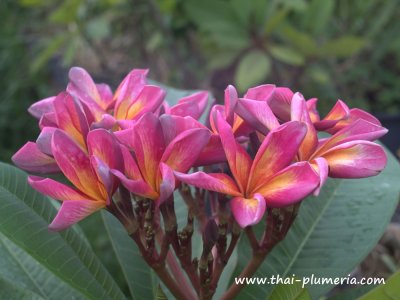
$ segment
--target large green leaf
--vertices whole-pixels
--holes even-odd
[[[104,212],[101,212],[102,219],[106,232],[107,237],[111,243],[114,252],[129,288],[132,298],[137,300],[146,299],[153,299],[153,293],[151,273],[151,269],[142,258],[136,244],[131,239],[124,228],[118,220],[108,213]]]
[[[59,233],[49,232],[47,226],[56,213],[55,207],[51,204],[49,199],[41,195],[29,187],[25,173],[11,166],[0,163],[0,232],[39,262],[44,267],[48,269],[70,286],[91,299],[124,299],[123,293],[92,251],[85,240],[81,238],[75,230],[71,229]]]
[[[280,284],[275,287],[271,294],[268,298],[268,300],[309,300],[311,299],[309,294],[306,288],[303,287],[301,283],[295,280],[294,280],[292,284]]]
[[[303,202],[297,219],[284,241],[277,245],[270,254],[255,275],[261,277],[268,277],[278,274],[283,277],[296,275],[299,279],[305,276],[326,277],[331,278],[347,276],[362,259],[368,254],[384,231],[392,215],[398,200],[400,189],[399,181],[400,175],[400,166],[392,154],[388,153],[388,163],[386,168],[379,176],[363,179],[329,180],[323,188],[319,197],[310,197]],[[264,299],[270,294],[273,287],[268,285],[255,285],[244,288],[237,299]],[[243,268],[251,255],[251,251],[246,239],[242,239],[240,244],[238,269],[236,275]],[[306,286],[314,300],[325,293],[333,286],[327,284],[323,285],[312,285]]]
[[[6,280],[11,282],[20,290],[27,290],[27,293],[34,293],[44,299],[86,299],[83,295],[79,293],[53,274],[34,259],[28,254],[9,240],[4,235],[0,233],[0,277],[2,277]],[[7,297],[7,299],[21,299],[16,293],[13,297]]]
[[[399,271],[393,275],[388,279],[386,283],[379,286],[375,288],[365,295],[357,299],[360,300],[373,300],[377,299],[382,300],[400,300],[400,271]]]
[[[33,292],[28,289],[21,288],[19,285],[14,282],[12,282],[3,277],[0,277],[0,299],[17,300],[42,300],[46,299],[39,296],[39,295]]]

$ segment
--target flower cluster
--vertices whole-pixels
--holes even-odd
[[[236,221],[242,228],[258,223],[268,208],[278,208],[295,204],[311,194],[317,195],[328,177],[349,178],[359,178],[377,175],[386,165],[386,155],[381,146],[373,142],[388,132],[375,117],[359,109],[350,109],[340,99],[325,117],[321,118],[317,110],[317,98],[307,100],[299,93],[293,93],[290,89],[267,84],[250,88],[241,99],[232,85],[225,90],[224,104],[212,106],[208,112],[210,127],[200,123],[199,119],[206,111],[209,97],[207,92],[198,92],[178,100],[176,105],[171,107],[165,101],[165,91],[160,87],[148,84],[146,78],[148,71],[135,69],[128,74],[113,94],[107,84],[95,84],[89,74],[81,68],[75,67],[69,71],[69,83],[66,90],[56,96],[44,99],[32,105],[28,111],[38,119],[41,131],[36,141],[25,144],[13,157],[14,163],[22,169],[38,174],[62,172],[69,181],[67,185],[46,177],[30,176],[29,183],[36,190],[62,202],[61,208],[50,226],[54,230],[62,230],[100,209],[111,207],[114,197],[121,189],[128,190],[134,197],[151,199],[158,208],[183,184],[225,195],[229,199],[230,209]],[[320,137],[319,132],[325,132],[324,137]],[[195,166],[196,172],[188,173]]]

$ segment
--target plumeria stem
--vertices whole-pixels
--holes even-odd
[[[248,237],[253,250],[253,257],[243,270],[239,276],[239,278],[248,278],[252,277],[270,252],[278,243],[284,239],[297,215],[299,204],[287,208],[279,209],[267,209],[267,215],[266,226],[261,242],[258,242],[251,227],[247,227],[245,231]],[[234,283],[229,288],[222,296],[220,300],[227,300],[234,299],[239,293],[245,285],[242,285]]]

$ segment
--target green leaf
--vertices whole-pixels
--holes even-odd
[[[319,51],[319,55],[323,57],[327,57],[331,56],[334,57],[343,58],[351,56],[357,53],[364,47],[365,43],[364,39],[356,36],[346,35],[333,40],[326,42]]]
[[[269,300],[309,300],[311,299],[307,289],[302,287],[302,284],[294,279],[293,283],[291,284],[280,284],[275,287],[268,299]]]
[[[400,168],[398,162],[388,151],[388,163],[386,169],[378,176],[361,179],[330,179],[323,188],[319,197],[310,197],[304,200],[301,206],[299,214],[293,226],[284,240],[274,248],[255,275],[269,278],[273,275],[279,274],[281,277],[294,276],[301,278],[305,276],[325,277],[329,278],[346,277],[362,260],[370,251],[383,233],[390,219],[397,204],[400,190],[398,183],[400,176]],[[270,295],[272,287],[268,285],[247,286],[236,299],[260,299]],[[238,268],[236,274],[241,271],[251,256],[251,251],[246,238],[240,241]],[[328,284],[306,286],[312,298],[315,299],[327,292],[333,286]]]
[[[83,299],[86,298],[57,277],[39,263],[28,254],[9,240],[4,235],[0,233],[0,277],[12,282],[17,286],[20,291],[25,290],[36,294],[44,299]],[[7,299],[1,297],[1,299]]]
[[[153,299],[153,294],[151,272],[150,267],[145,262],[141,256],[139,251],[135,243],[131,239],[119,221],[107,212],[101,212],[102,220],[106,229],[106,234],[111,243],[112,249],[109,250],[114,252],[129,288],[132,298],[137,300],[146,299]]]
[[[304,23],[305,27],[307,31],[313,33],[313,35],[318,35],[322,33],[326,30],[326,27],[331,18],[334,11],[335,5],[335,0],[326,0],[322,1],[318,0],[312,0],[305,14],[302,19]]]
[[[305,63],[305,59],[303,55],[297,51],[296,51],[291,48],[283,46],[271,46],[270,48],[270,52],[272,56],[273,57],[281,62],[296,66],[300,66],[304,64]]]
[[[22,288],[19,286],[14,282],[7,280],[6,278],[0,277],[0,299],[15,300],[42,300],[46,299],[39,296],[39,295],[27,289]]]
[[[375,288],[365,295],[357,299],[360,300],[377,300],[375,299],[384,300],[400,300],[400,271],[399,271],[393,275],[388,279],[386,283],[379,286]]]
[[[271,70],[271,64],[270,60],[266,54],[262,52],[257,50],[252,51],[247,53],[241,60],[236,70],[235,75],[235,82],[241,92],[245,90],[253,85],[257,84],[266,79],[269,74]]]
[[[281,34],[288,44],[291,44],[295,49],[299,51],[307,57],[316,55],[317,50],[317,45],[313,37],[307,33],[298,30],[294,27],[290,25],[286,24],[282,29]]]
[[[60,35],[49,42],[46,46],[37,56],[32,63],[30,67],[30,71],[34,73],[39,71],[56,53],[64,44],[68,41],[69,35]]]
[[[355,287],[351,288],[347,288],[344,290],[326,299],[329,300],[353,300],[365,294],[375,287],[372,285],[365,285],[363,286]]]
[[[269,36],[273,31],[276,28],[284,21],[286,17],[290,10],[287,8],[283,8],[281,9],[270,17],[267,21],[264,28],[264,34],[265,36]]]
[[[60,233],[49,232],[47,228],[50,221],[54,218],[56,210],[48,198],[34,191],[27,183],[27,177],[25,173],[11,166],[0,163],[0,232],[58,277],[72,288],[76,289],[90,299],[121,299],[125,298],[118,286],[89,247],[86,241],[73,229],[66,230]]]

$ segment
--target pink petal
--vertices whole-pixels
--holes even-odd
[[[359,119],[337,132],[318,148],[314,156],[323,156],[324,153],[333,147],[350,141],[357,140],[363,140],[372,141],[378,139],[384,135],[389,131],[383,127],[367,121],[362,119]]]
[[[157,205],[160,205],[172,195],[174,191],[175,187],[175,177],[173,172],[171,168],[167,165],[161,162],[160,167],[161,178],[160,189],[160,195],[158,199],[157,200]]]
[[[329,176],[339,178],[360,178],[374,176],[380,173],[386,165],[387,159],[384,149],[380,145],[367,141],[350,141],[352,142],[347,142],[334,147],[327,152],[323,156],[327,161],[329,165]]]
[[[39,121],[39,127],[41,130],[45,127],[58,127],[56,119],[56,115],[54,112],[51,112],[43,114]]]
[[[193,118],[189,116],[183,117],[174,115],[164,114],[159,117],[163,131],[165,142],[167,145],[177,136],[183,132],[192,129],[200,128],[207,129],[203,124]]]
[[[133,153],[131,153],[127,147],[123,145],[120,145],[124,166],[125,173],[128,177],[128,178],[136,180],[143,180],[143,178],[140,171],[136,161]]]
[[[282,207],[293,204],[303,199],[312,193],[318,186],[320,182],[320,178],[308,162],[300,162],[291,165],[278,173],[262,186],[255,191],[261,194],[265,198],[267,206],[272,207]]]
[[[128,148],[132,149],[135,147],[134,144],[134,132],[135,132],[134,128],[128,128],[130,129],[125,129],[114,132],[115,137],[117,138],[118,142],[128,147]]]
[[[235,219],[239,225],[243,228],[259,223],[263,216],[265,212],[266,208],[266,202],[264,198],[259,194],[257,193],[253,195],[253,198],[249,199],[244,198],[240,197],[236,197],[231,200],[230,203],[231,210]]]
[[[138,120],[133,129],[134,134],[132,143],[134,152],[135,152],[139,168],[146,182],[155,189],[157,185],[156,182],[159,164],[164,151],[165,147],[161,124],[158,118],[151,113],[148,113]]]
[[[312,155],[315,151],[318,145],[318,138],[317,133],[312,122],[308,111],[306,102],[302,94],[297,92],[293,96],[291,104],[291,119],[295,121],[300,121],[306,124],[307,128],[307,132],[299,149],[299,154],[298,156],[299,160],[308,160]]]
[[[52,137],[57,128],[51,127],[44,127],[40,133],[36,141],[36,144],[39,150],[45,154],[50,155],[52,156],[51,147],[51,143]]]
[[[59,128],[63,130],[84,148],[86,148],[86,136],[89,130],[88,123],[84,112],[82,107],[79,102],[75,99],[68,93],[63,92],[58,95],[54,101],[54,106],[56,117],[57,124]]]
[[[18,167],[29,172],[38,173],[52,173],[61,172],[55,160],[51,157],[41,152],[36,143],[32,142],[28,142],[14,154],[12,158],[13,163]]]
[[[180,99],[176,105],[170,108],[169,114],[185,117],[185,116],[189,116],[195,119],[199,119],[203,113],[207,105],[208,101],[208,92],[201,91],[203,92],[198,92]]]
[[[113,129],[117,122],[114,117],[108,114],[104,114],[101,119],[100,121],[92,123],[90,126],[90,128],[91,130],[101,128],[109,130]]]
[[[201,152],[207,144],[210,138],[210,131],[207,129],[199,129],[191,129],[184,132],[178,135],[167,147],[161,159],[164,163],[174,170],[181,172],[187,172],[191,168]]]
[[[279,122],[265,101],[261,101],[246,99],[239,99],[238,104],[235,112],[255,129],[259,131],[265,135],[271,130],[279,126]]]
[[[58,182],[49,178],[44,178],[36,176],[28,176],[28,182],[34,189],[47,196],[60,201],[77,200],[86,200],[89,198],[82,193],[64,184]]]
[[[104,86],[100,86],[103,95],[104,95],[108,98],[103,99],[100,94],[97,86],[87,71],[82,68],[78,67],[72,67],[69,72],[70,83],[67,88],[67,91],[78,98],[83,102],[88,103],[97,104],[97,106],[103,110],[107,109],[112,99],[109,96],[110,91],[107,91],[108,88]]]
[[[317,109],[317,105],[318,99],[316,98],[312,98],[306,101],[306,103],[307,109],[309,113],[311,121],[314,123],[320,121],[320,118],[319,113]]]
[[[221,141],[220,136],[216,134],[211,134],[209,141],[206,146],[202,150],[193,166],[195,167],[197,166],[201,166],[212,165],[212,164],[225,162],[227,161],[226,157]]]
[[[120,84],[116,91],[114,95],[115,107],[115,115],[117,119],[123,119],[130,104],[139,94],[144,86],[147,82],[146,77],[149,71],[145,69],[133,69],[123,80]]]
[[[317,130],[326,130],[336,125],[339,121],[347,119],[349,117],[350,113],[348,106],[341,100],[338,100],[334,107],[331,110],[323,120],[319,121],[314,124]]]
[[[335,126],[326,131],[332,134],[334,134],[345,127],[352,123],[353,123],[359,119],[362,119],[378,126],[382,126],[379,120],[367,112],[360,109],[355,108],[351,109],[350,108],[350,113],[348,118],[337,122]]]
[[[57,97],[53,96],[41,100],[31,105],[28,110],[29,113],[36,118],[39,119],[45,114],[48,113],[53,112],[54,109],[53,104],[54,99]]]
[[[181,181],[189,185],[196,186],[196,187],[225,194],[233,196],[241,196],[241,193],[235,183],[228,175],[221,173],[211,173],[197,172],[189,174],[186,174],[178,172],[174,172],[176,178]]]
[[[114,103],[113,102],[113,94],[111,89],[109,85],[102,83],[98,84],[96,84],[96,87],[100,97],[100,99],[102,103],[100,106],[104,108],[104,110],[106,110],[111,109]]]
[[[140,179],[136,180],[128,179],[124,174],[117,170],[111,170],[111,173],[121,180],[121,182],[126,189],[127,189],[134,194],[143,197],[155,200],[159,197],[158,193],[153,190],[146,182]]]
[[[329,167],[328,163],[325,158],[319,157],[313,161],[312,166],[317,174],[319,174],[320,180],[319,186],[316,189],[313,194],[314,196],[318,196],[322,187],[326,181],[328,177]]]
[[[229,124],[233,124],[234,116],[234,112],[235,112],[238,99],[238,95],[236,89],[231,85],[229,85],[225,90],[224,95],[225,109],[226,115],[226,119]]]
[[[87,200],[77,200],[75,201],[67,201],[63,202],[60,209],[55,218],[49,226],[49,230],[54,231],[60,231],[65,229],[80,221],[88,216],[104,207],[105,207],[105,203],[97,201]]]
[[[295,121],[291,121],[282,125],[269,133],[262,143],[254,159],[250,172],[250,176],[247,191],[254,194],[260,185],[264,185],[266,181],[287,166],[292,162],[306,134],[306,124]]]
[[[109,168],[114,169],[122,170],[123,166],[122,155],[118,142],[114,135],[108,131],[104,129],[97,129],[89,132],[87,139],[88,151],[90,156],[94,156],[98,158],[106,164]]]
[[[252,100],[264,101],[268,101],[273,94],[274,90],[275,90],[276,86],[272,84],[264,84],[266,85],[262,85],[248,89],[248,90],[245,95],[244,98]]]
[[[241,192],[244,193],[245,189],[247,185],[251,165],[252,161],[250,157],[244,149],[240,145],[235,139],[233,134],[232,129],[229,125],[223,118],[221,114],[218,114],[217,120],[218,128],[221,140],[231,172],[235,179],[238,185]]]
[[[124,119],[131,120],[140,118],[143,115],[148,112],[155,112],[161,105],[164,99],[165,95],[165,91],[157,86],[145,85],[138,96],[132,101],[127,110]]]
[[[287,121],[290,120],[291,102],[292,96],[293,98],[293,92],[288,88],[282,87],[278,87],[274,89],[273,93],[269,98],[267,101],[271,109],[278,118],[283,121]]]
[[[92,199],[101,200],[105,200],[106,193],[103,187],[98,182],[96,173],[93,170],[89,158],[83,150],[68,136],[61,130],[54,131],[52,142],[52,152],[57,163],[64,174],[78,189],[86,194]]]

